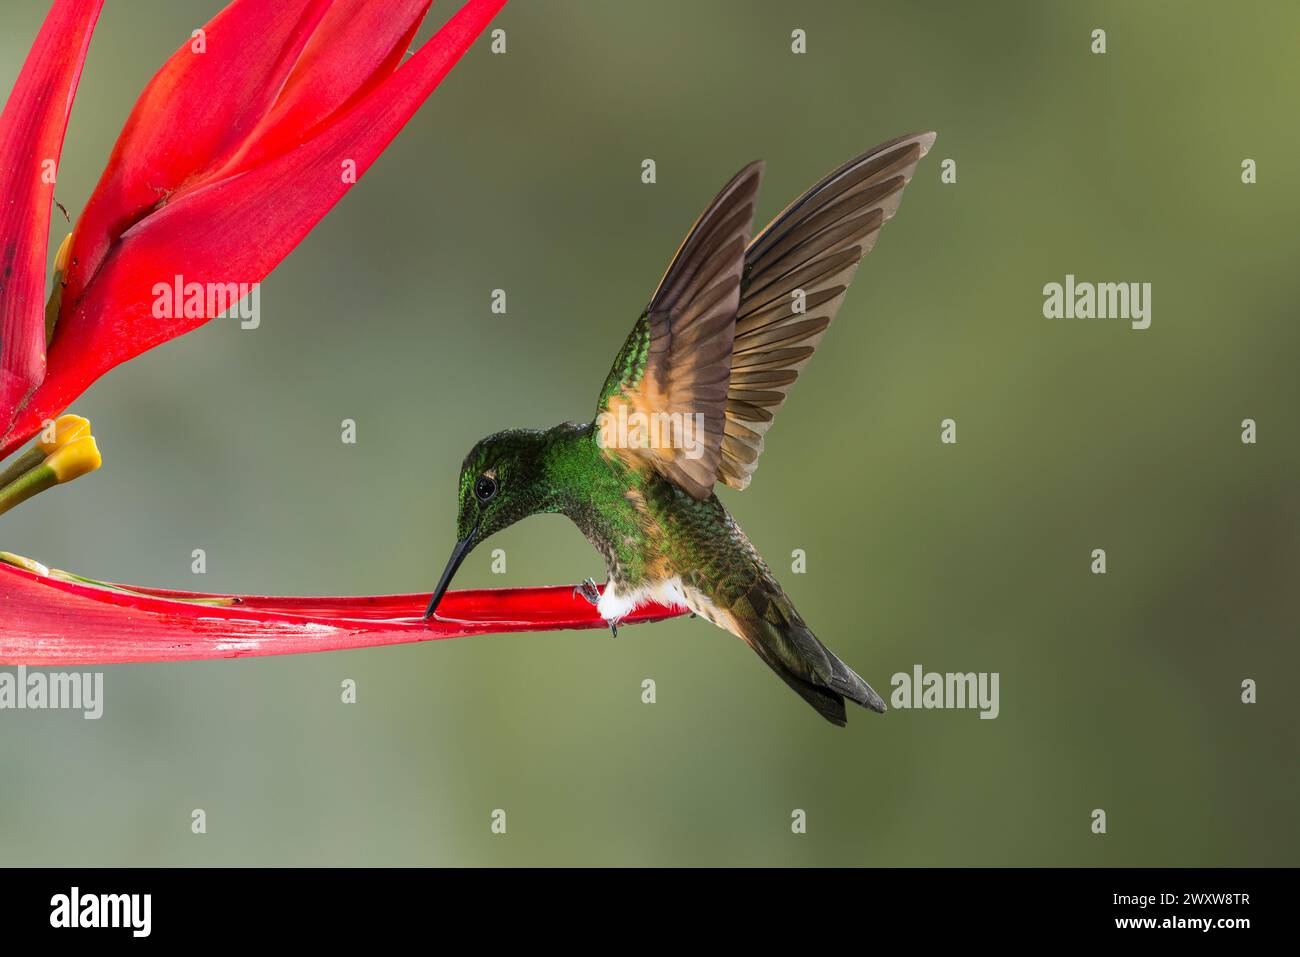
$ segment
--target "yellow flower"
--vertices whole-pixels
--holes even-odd
[[[51,469],[58,484],[63,484],[99,468],[102,464],[102,458],[93,435],[84,435],[70,441],[58,448],[45,460],[45,466]]]

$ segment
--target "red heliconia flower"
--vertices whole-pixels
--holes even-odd
[[[43,286],[52,189],[46,159],[57,159],[71,97],[102,0],[56,0],[0,123],[0,193],[6,200],[2,227],[16,277],[1,290],[3,356],[0,363],[0,459],[28,439],[107,370],[216,316],[155,317],[156,285],[178,276],[201,286],[259,283],[368,169],[506,1],[469,0],[436,35],[404,62],[403,57],[432,0],[235,0],[169,58],[139,97],[100,181],[76,224],[52,339],[46,356]]]
[[[54,185],[70,108],[103,0],[55,0],[0,118],[0,460],[38,433],[104,372],[215,317],[211,310],[157,309],[159,283],[246,288],[262,280],[361,177],[507,0],[468,0],[435,36],[404,60],[432,0],[234,0],[169,59],[141,94],[59,261],[56,289],[48,308],[43,295]],[[323,650],[491,632],[606,627],[593,608],[566,587],[448,593],[436,620],[423,621],[424,595],[356,598],[271,598],[202,595],[106,585],[0,554],[0,665],[175,660]],[[8,470],[5,508],[35,492],[98,466],[100,456],[84,420],[64,424],[67,436],[86,435],[41,463],[55,437],[45,438]],[[650,621],[684,613],[685,609],[649,606],[627,620]]]

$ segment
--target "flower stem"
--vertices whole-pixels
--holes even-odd
[[[39,446],[35,446],[16,459],[10,466],[0,473],[0,490],[4,488],[33,468],[39,465],[44,461],[46,454]]]
[[[146,594],[123,586],[112,584],[89,578],[59,569],[50,568],[48,572],[48,577],[59,580],[79,583],[131,595],[143,597],[151,597]],[[240,604],[239,598],[230,597],[194,598],[173,596],[168,599],[192,604],[219,607],[226,607]]]
[[[59,569],[49,568],[38,562],[10,552],[0,551],[0,563],[18,567],[44,578],[87,585],[139,597],[153,597],[146,593],[122,586],[104,582]],[[227,607],[241,604],[241,598],[218,596],[206,598],[195,598],[170,596],[169,600],[173,600],[190,604],[218,607]]]
[[[37,494],[57,484],[58,479],[54,470],[45,463],[29,470],[0,490],[0,515]]]

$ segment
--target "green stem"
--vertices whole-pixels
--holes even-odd
[[[58,569],[49,569],[49,577],[59,580],[69,581],[143,597],[157,597],[128,588],[92,579]],[[183,598],[173,597],[168,599],[193,604],[217,607],[226,607],[238,604],[238,599],[231,597],[201,598]]]
[[[54,471],[47,466],[42,465],[30,470],[0,490],[0,515],[37,494],[57,484],[57,478]]]
[[[51,579],[79,583],[127,594],[143,597],[156,597],[147,593],[92,579],[58,569],[49,569],[40,563],[9,552],[0,551],[0,563],[8,564]],[[170,600],[215,607],[227,607],[240,604],[240,599],[232,597],[194,598],[171,597]]]
[[[46,456],[43,450],[35,446],[15,460],[7,469],[0,473],[0,489],[4,488],[33,468],[39,465],[44,461]]]

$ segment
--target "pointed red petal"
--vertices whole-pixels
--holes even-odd
[[[160,203],[227,163],[267,114],[316,27],[328,9],[331,0],[235,0],[204,27],[201,37],[188,39],[149,82],[132,110],[101,178],[76,226],[64,296],[64,315],[77,302],[116,238]]]
[[[62,318],[50,351],[50,367],[45,383],[34,393],[4,444],[9,450],[37,432],[43,419],[62,410],[105,371],[202,324],[213,316],[162,318],[154,317],[155,285],[172,283],[176,275],[204,286],[260,282],[352,186],[344,173],[354,169],[358,178],[367,170],[507,0],[471,0],[414,56],[303,146],[232,178],[196,190],[154,212],[121,238],[79,304]]]
[[[0,429],[7,429],[17,407],[45,377],[44,297],[50,219],[56,173],[69,114],[89,44],[103,0],[56,0],[45,20],[0,117]]]
[[[242,596],[240,605],[216,607],[190,604],[174,599],[195,594],[155,590],[146,595],[133,595],[40,576],[0,563],[0,666],[42,666],[174,661],[314,652],[424,641],[482,634],[608,627],[586,600],[575,596],[570,586],[449,592],[442,601],[437,619],[423,621],[426,594],[345,598],[274,598]],[[637,610],[625,620],[626,625],[684,615],[686,609],[653,605]]]
[[[363,97],[399,66],[430,6],[432,0],[392,0],[380,5],[367,0],[335,0],[289,77],[273,109],[228,168],[247,168],[303,143],[333,114]]]

